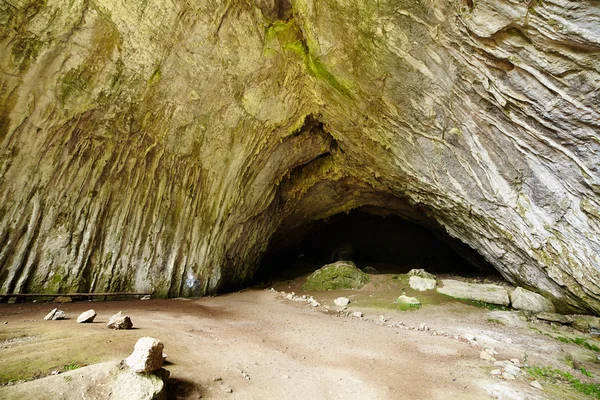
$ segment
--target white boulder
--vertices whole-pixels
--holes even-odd
[[[164,359],[163,358],[163,351],[164,345],[160,340],[149,337],[141,337],[134,346],[134,352],[124,361],[134,372],[141,373],[149,373],[158,370],[162,367]]]

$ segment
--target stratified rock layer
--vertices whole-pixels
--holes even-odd
[[[544,293],[560,307],[600,313],[600,184],[598,166],[600,155],[600,6],[597,1],[553,0],[525,3],[505,0],[455,1],[269,0],[196,2],[144,0],[72,0],[27,0],[0,3],[0,292],[155,291],[157,296],[202,295],[248,281],[271,240],[281,239],[312,221],[365,205],[376,206],[451,234],[481,253],[512,283]]]

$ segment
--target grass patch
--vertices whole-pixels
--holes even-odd
[[[494,318],[489,318],[485,321],[490,324],[501,325],[503,326],[505,324],[502,321]]]
[[[534,378],[552,382],[553,383],[563,383],[568,384],[575,390],[600,400],[600,384],[594,384],[582,382],[569,373],[558,369],[554,369],[550,367],[531,366],[525,368],[530,375]],[[582,370],[586,370],[583,367]]]
[[[498,305],[485,302],[477,300],[464,299],[460,299],[456,298],[456,300],[464,304],[471,305],[476,307],[483,308],[493,311],[499,310],[503,311],[507,311],[511,309],[510,308],[502,305]]]
[[[588,342],[587,339],[579,337],[573,338],[569,338],[562,336],[557,336],[553,338],[564,343],[572,343],[580,346],[592,351],[596,352],[600,352],[600,347],[597,346]]]
[[[61,369],[64,371],[70,371],[78,369],[86,365],[81,365],[77,363],[71,363],[66,365]]]

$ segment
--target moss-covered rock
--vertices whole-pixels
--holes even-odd
[[[304,291],[319,291],[343,289],[358,289],[369,282],[369,276],[356,267],[354,263],[347,261],[339,261],[335,263],[326,265],[309,276],[307,281],[303,288]]]

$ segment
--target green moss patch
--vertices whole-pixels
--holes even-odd
[[[537,379],[551,382],[552,383],[561,383],[570,385],[571,388],[597,399],[600,399],[600,384],[582,382],[574,377],[571,373],[549,367],[532,366],[525,368],[530,375]]]
[[[363,272],[352,263],[346,262],[337,262],[337,263],[326,265],[309,276],[306,283],[303,287],[303,291],[320,291],[344,289],[358,289],[368,283],[370,279],[369,275]]]

